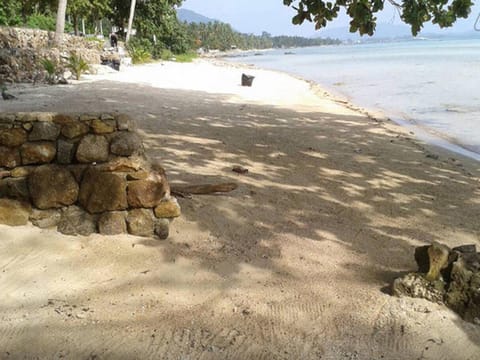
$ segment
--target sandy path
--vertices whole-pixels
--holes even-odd
[[[180,200],[184,215],[173,223],[170,238],[165,242],[132,237],[69,237],[31,227],[0,227],[0,358],[139,359],[480,359],[480,327],[466,323],[442,306],[415,299],[400,299],[389,296],[385,288],[396,276],[414,268],[413,246],[437,240],[453,246],[468,243],[480,244],[480,189],[478,180],[480,165],[422,145],[389,122],[372,120],[310,91],[308,84],[282,74],[249,69],[256,77],[252,89],[238,86],[242,69],[201,63],[151,65],[71,86],[12,89],[20,100],[0,103],[0,111],[40,110],[51,111],[122,111],[136,117],[150,156],[161,160],[172,182],[238,181],[240,188],[227,196],[202,196]],[[249,173],[243,176],[230,172],[233,165],[248,167]],[[432,151],[440,155],[438,160],[425,156]]]

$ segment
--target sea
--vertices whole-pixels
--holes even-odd
[[[355,43],[342,45],[289,49],[282,49],[244,54],[227,60],[256,65],[261,68],[282,71],[315,82],[335,96],[345,99],[358,106],[374,112],[380,112],[397,123],[410,128],[421,139],[480,161],[480,32],[478,38],[448,39],[430,39],[424,38],[408,40],[370,43]]]

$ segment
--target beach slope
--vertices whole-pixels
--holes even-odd
[[[172,183],[238,182],[238,189],[226,195],[197,196],[179,200],[183,214],[172,223],[167,242],[129,236],[71,237],[29,226],[16,227],[0,226],[0,358],[144,359],[479,359],[480,350],[480,326],[465,322],[444,306],[417,299],[392,297],[388,287],[395,278],[416,268],[413,257],[414,247],[437,241],[453,246],[475,243],[480,248],[480,166],[475,162],[424,144],[388,120],[370,117],[347,103],[337,101],[308,83],[281,73],[201,61],[190,64],[162,63],[130,68],[119,73],[91,76],[73,85],[49,87],[22,86],[10,89],[19,100],[0,103],[0,111],[123,112],[136,119],[149,156],[160,161]],[[240,86],[240,79],[243,72],[256,76],[251,88]],[[236,165],[249,169],[245,175],[231,172]]]

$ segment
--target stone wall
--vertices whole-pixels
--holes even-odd
[[[11,225],[23,225],[29,221],[42,228],[56,227],[62,233],[72,235],[87,235],[97,232],[107,235],[126,233],[141,236],[156,236],[163,239],[167,237],[170,221],[181,214],[177,200],[170,196],[170,189],[162,168],[149,162],[145,156],[142,140],[135,130],[135,122],[124,114],[0,113],[0,223]]]
[[[0,82],[25,82],[32,81],[35,76],[39,71],[43,71],[43,67],[40,64],[40,60],[47,58],[55,61],[60,64],[62,59],[68,58],[71,52],[75,51],[79,55],[88,63],[93,64],[100,64],[101,49],[97,42],[88,41],[84,38],[75,36],[65,35],[65,40],[62,46],[59,48],[54,47],[54,33],[40,30],[19,28],[4,27],[0,27]]]

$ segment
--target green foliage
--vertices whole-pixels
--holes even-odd
[[[384,8],[385,0],[337,0],[330,2],[325,2],[321,0],[283,0],[284,5],[293,7],[297,13],[292,19],[292,24],[302,24],[305,20],[315,23],[316,29],[324,27],[337,16],[343,8],[350,18],[350,31],[362,34],[374,35],[377,19],[375,15]],[[399,11],[403,21],[411,26],[412,35],[417,35],[425,23],[431,22],[442,27],[449,27],[459,18],[467,18],[471,10],[473,3],[471,0],[406,0],[400,2],[389,0]]]
[[[187,31],[190,41],[192,49],[197,49],[202,48],[208,50],[214,49],[223,51],[237,48],[245,50],[250,49],[280,48],[285,47],[295,47],[312,46],[338,44],[339,40],[315,38],[307,38],[287,36],[277,36],[273,37],[269,34],[265,32],[260,36],[256,36],[251,34],[244,34],[237,32],[228,24],[217,22],[207,24],[203,23],[192,23],[187,25]]]
[[[21,5],[19,1],[15,0],[2,0],[0,3],[0,25],[9,26],[16,26],[21,24]]]
[[[127,48],[134,64],[140,64],[148,62],[152,60],[153,45],[146,39],[132,38],[127,44]]]
[[[57,64],[55,61],[45,58],[40,61],[40,63],[43,67],[47,73],[47,82],[51,84],[55,83],[57,70]]]
[[[56,18],[50,15],[40,14],[34,14],[30,16],[29,16],[26,23],[27,27],[31,28],[44,30],[51,31],[55,31],[56,25]]]
[[[174,55],[170,50],[166,49],[162,49],[161,53],[160,54],[160,59],[166,61],[171,61],[174,56]]]
[[[189,53],[179,54],[175,56],[175,61],[178,62],[184,63],[189,62],[191,62],[199,56],[194,52],[187,52]]]
[[[75,76],[77,80],[80,80],[82,74],[89,70],[89,67],[87,63],[83,60],[81,56],[80,56],[75,53],[71,53],[66,67],[72,71],[72,72]]]

